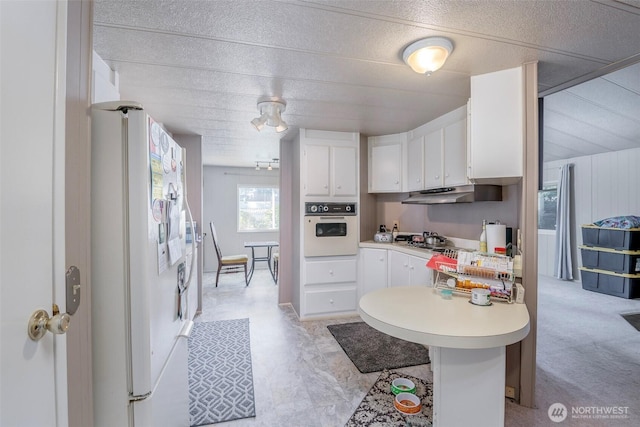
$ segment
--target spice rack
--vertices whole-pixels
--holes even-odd
[[[450,289],[455,294],[471,296],[472,289],[477,288],[489,289],[491,293],[491,299],[509,303],[514,302],[514,285],[513,261],[508,257],[501,255],[492,255],[479,252],[471,252],[461,251],[452,256],[435,255],[426,266],[435,271],[434,280],[434,288],[439,289]],[[451,286],[451,281],[455,281],[455,286]]]

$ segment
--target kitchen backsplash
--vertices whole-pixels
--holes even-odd
[[[390,229],[393,225],[394,221],[398,221],[400,231],[433,231],[444,236],[466,239],[477,240],[481,232],[483,218],[489,221],[498,220],[509,227],[517,229],[520,215],[521,187],[520,183],[503,187],[503,202],[481,202],[458,204],[430,205],[409,205],[400,203],[407,197],[407,193],[397,194],[376,194],[376,225],[385,224]],[[367,240],[368,236],[362,236],[362,240]]]

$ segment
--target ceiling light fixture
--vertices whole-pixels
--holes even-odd
[[[453,50],[453,43],[448,38],[440,37],[431,37],[419,40],[413,43],[406,48],[403,53],[403,60],[417,73],[429,75],[443,66],[446,60]]]
[[[284,121],[280,115],[286,110],[286,103],[283,101],[264,101],[258,103],[257,106],[260,113],[260,117],[254,118],[250,123],[259,131],[263,128],[265,124],[275,128],[276,132],[282,132],[288,129],[288,125]]]
[[[273,170],[273,168],[272,164],[278,164],[279,162],[279,158],[274,158],[270,161],[256,161],[256,165],[255,170],[259,171],[260,170],[261,170],[260,164],[262,163],[263,165],[265,164],[269,165],[267,167],[268,172]]]

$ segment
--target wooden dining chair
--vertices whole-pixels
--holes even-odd
[[[219,276],[221,272],[224,274],[241,272],[244,268],[244,273],[246,286],[249,286],[247,269],[249,257],[245,254],[223,256],[219,245],[216,231],[213,222],[210,222],[210,226],[212,238],[218,261],[218,265],[215,285],[218,286]]]

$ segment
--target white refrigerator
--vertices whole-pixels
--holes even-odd
[[[186,239],[187,221],[194,230],[188,206],[185,173],[185,151],[136,102],[117,101],[92,105],[91,190],[91,282],[94,426],[98,427],[129,426],[142,427],[169,426],[174,427],[189,426],[188,363],[187,339],[191,330],[193,314],[187,307],[188,293],[198,291],[189,285],[195,275],[196,239]]]

